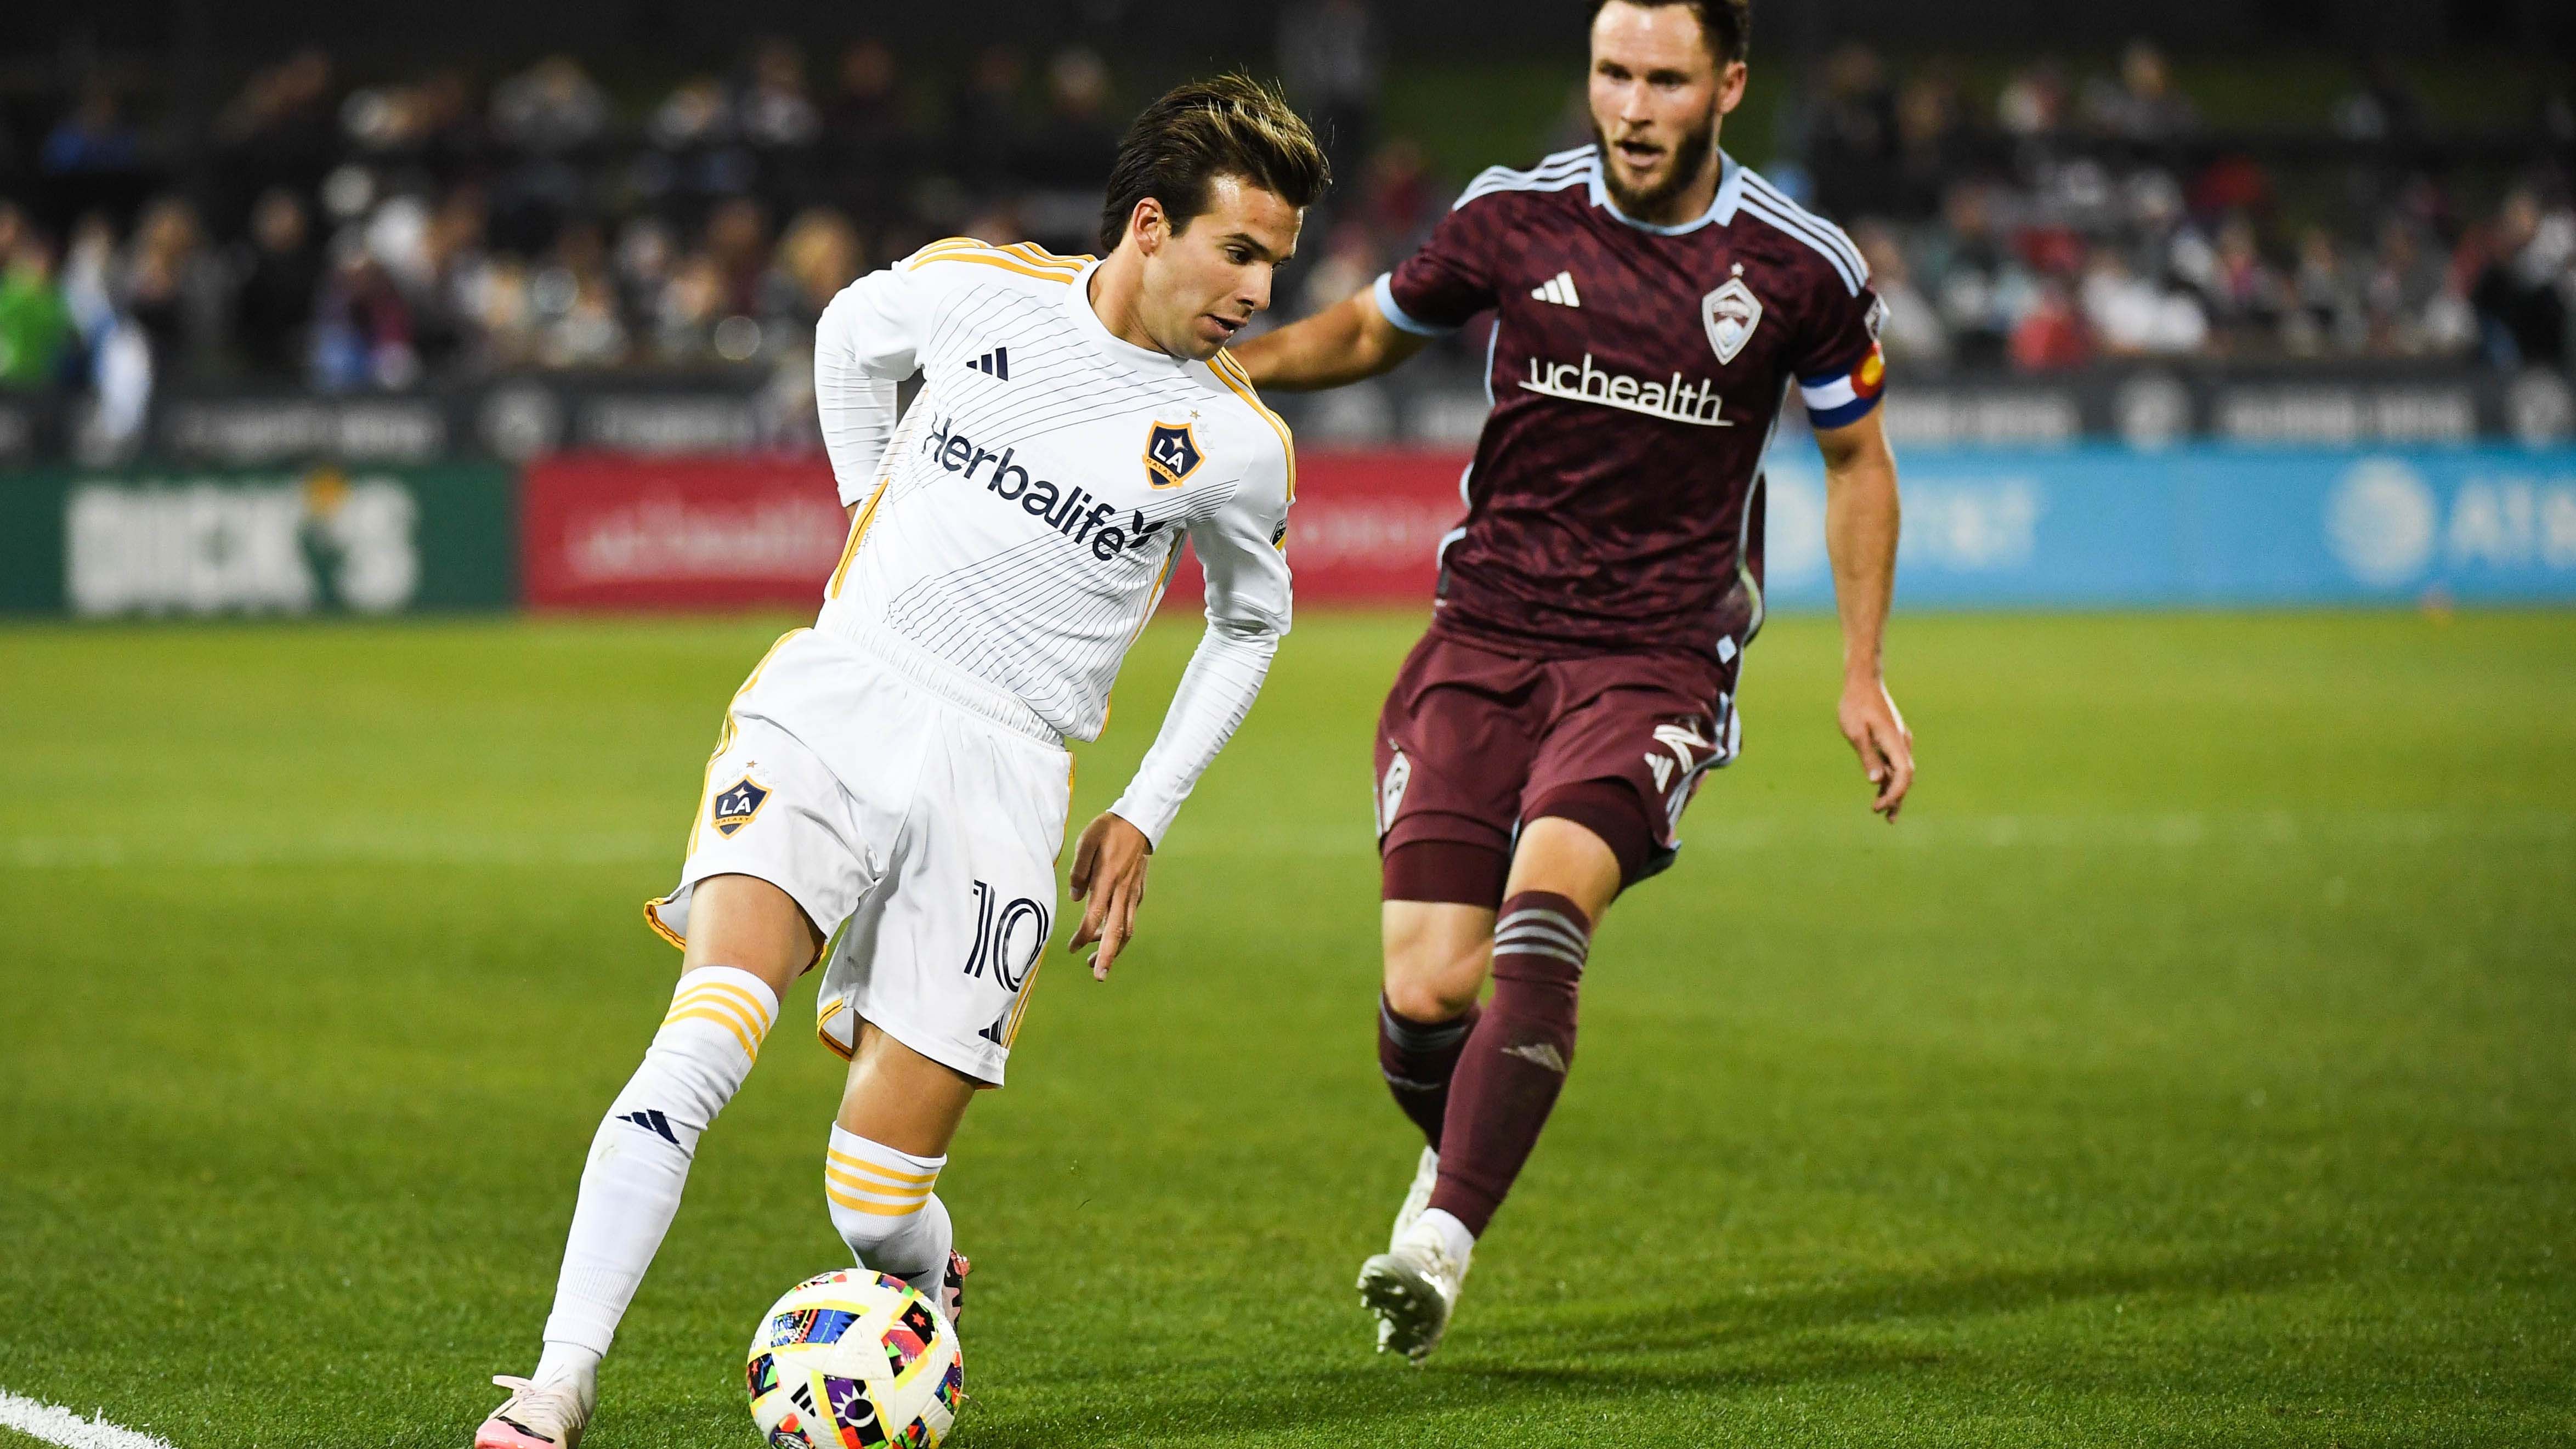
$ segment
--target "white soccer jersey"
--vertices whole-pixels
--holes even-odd
[[[1158,843],[1181,802],[1252,703],[1292,611],[1284,548],[1293,479],[1293,442],[1230,356],[1196,363],[1130,345],[1104,327],[1087,299],[1093,260],[960,239],[936,243],[845,288],[820,319],[815,348],[817,402],[843,502],[860,508],[816,625],[821,632],[922,657],[1000,688],[1058,737],[1089,741],[1102,729],[1119,664],[1159,599],[1185,535],[1207,574],[1207,631],[1153,748],[1115,810]],[[895,385],[919,370],[925,380],[897,426]]]

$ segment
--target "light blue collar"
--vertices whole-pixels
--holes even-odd
[[[1742,191],[1745,170],[1721,149],[1721,179],[1708,210],[1695,219],[1676,225],[1659,225],[1632,218],[1621,211],[1609,197],[1603,177],[1606,161],[1601,151],[1596,149],[1589,170],[1589,198],[1592,204],[1608,211],[1616,220],[1635,229],[1657,235],[1679,235],[1691,232],[1713,223],[1723,225],[1731,223]]]

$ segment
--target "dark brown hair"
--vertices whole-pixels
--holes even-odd
[[[1705,42],[1720,67],[1747,59],[1752,27],[1750,0],[1618,0],[1625,3],[1648,9],[1677,5],[1692,10],[1699,20]],[[1592,0],[1587,24],[1597,20],[1600,13],[1612,0]]]
[[[1209,208],[1211,181],[1220,176],[1233,175],[1276,195],[1293,207],[1304,208],[1320,198],[1330,181],[1329,166],[1309,126],[1287,104],[1277,89],[1236,72],[1177,86],[1146,108],[1126,131],[1109,178],[1098,237],[1104,254],[1118,246],[1138,202],[1150,196],[1160,203],[1176,234]]]

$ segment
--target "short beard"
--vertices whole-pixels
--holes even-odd
[[[1593,126],[1595,141],[1601,160],[1601,176],[1611,199],[1621,212],[1636,219],[1651,222],[1694,182],[1715,148],[1716,125],[1713,116],[1709,123],[1682,136],[1671,148],[1669,169],[1664,180],[1646,190],[1631,190],[1623,185],[1612,162],[1613,147],[1597,123]]]

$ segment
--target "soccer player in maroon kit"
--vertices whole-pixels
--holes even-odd
[[[1595,144],[1476,178],[1423,247],[1367,292],[1235,350],[1259,387],[1293,391],[1336,386],[1392,369],[1435,337],[1491,309],[1490,411],[1462,489],[1468,516],[1444,541],[1436,613],[1385,702],[1377,742],[1385,987],[1378,1011],[1382,1075],[1429,1143],[1386,1252],[1367,1259],[1358,1284],[1387,1350],[1421,1361],[1444,1335],[1473,1248],[1531,1151],[1574,1057],[1577,990],[1593,927],[1621,891],[1671,862],[1678,819],[1706,771],[1734,758],[1741,734],[1733,696],[1743,653],[1762,621],[1762,456],[1789,390],[1798,390],[1826,465],[1828,541],[1845,648],[1839,721],[1891,823],[1914,778],[1910,737],[1882,682],[1881,657],[1898,531],[1896,472],[1878,420],[1880,303],[1850,240],[1718,149],[1719,128],[1746,88],[1749,0],[1594,0],[1589,95]]]

